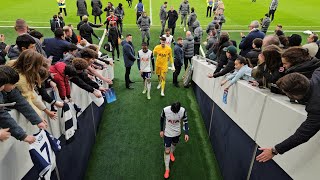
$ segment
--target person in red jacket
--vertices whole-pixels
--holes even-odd
[[[66,65],[66,64],[62,62],[58,62],[50,67],[50,72],[53,76],[54,81],[56,82],[59,93],[60,98],[65,101],[67,101],[71,98],[70,94],[71,90],[70,89],[69,78],[76,76],[77,76],[77,72],[75,68],[74,67],[70,65]]]

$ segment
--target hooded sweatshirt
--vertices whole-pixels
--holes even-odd
[[[194,37],[191,35],[184,40],[183,41],[183,47],[184,53],[184,57],[189,58],[193,57],[194,53]]]

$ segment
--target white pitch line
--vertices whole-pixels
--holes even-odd
[[[99,43],[98,47],[99,45],[99,49],[101,49],[102,44],[104,40],[106,33],[107,32],[105,28],[104,31],[104,32],[99,42]]]
[[[153,23],[152,18],[152,0],[149,0],[149,4],[150,8],[149,7],[150,11],[150,21],[151,21],[150,25],[152,25],[152,21]]]

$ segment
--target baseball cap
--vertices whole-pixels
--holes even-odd
[[[228,46],[226,50],[226,52],[230,53],[232,55],[236,55],[237,53],[237,48],[235,46],[231,45],[232,46]]]

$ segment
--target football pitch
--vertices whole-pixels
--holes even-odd
[[[176,150],[176,161],[172,166],[170,179],[199,179],[203,180],[212,179],[217,180],[222,179],[203,122],[195,97],[191,88],[175,88],[172,84],[172,72],[168,72],[165,97],[160,97],[160,91],[156,89],[157,83],[156,75],[152,77],[151,100],[147,100],[146,96],[142,94],[143,84],[136,63],[132,68],[131,79],[137,83],[133,84],[134,90],[126,90],[124,80],[124,68],[121,51],[120,61],[116,61],[114,66],[115,72],[114,86],[118,101],[107,105],[100,125],[95,144],[93,148],[85,179],[91,180],[150,179],[163,179],[164,168],[163,159],[163,140],[159,137],[160,125],[160,117],[161,109],[175,101],[179,100],[188,112],[190,132],[190,141],[186,143],[181,141]],[[1,2],[0,34],[5,34],[7,44],[14,44],[16,35],[12,26],[17,18],[24,18],[28,24],[43,33],[46,38],[54,36],[49,28],[49,19],[58,12],[57,0],[15,0]],[[280,0],[278,9],[275,14],[275,18],[269,29],[269,33],[273,32],[276,24],[282,24],[287,35],[294,33],[301,34],[305,43],[307,36],[301,33],[305,30],[316,31],[320,29],[317,13],[319,8],[317,0],[301,1]],[[267,12],[271,0],[258,0],[254,3],[249,0],[224,0],[226,9],[225,13],[226,22],[223,28],[230,31],[230,37],[239,43],[240,39],[239,30],[248,33],[248,24],[253,20],[259,20]],[[152,17],[150,50],[159,43],[158,38],[160,31],[159,10],[164,1],[168,1],[168,7],[173,6],[177,10],[182,0],[143,0],[148,15]],[[136,16],[133,8],[128,8],[126,0],[111,0],[116,7],[120,1],[124,6],[126,15],[124,21],[124,35],[129,33],[133,35],[133,43],[137,52],[140,48],[141,40],[140,33],[135,23]],[[194,7],[201,25],[204,29],[213,18],[206,18],[206,0],[189,0],[190,6]],[[75,27],[80,18],[76,15],[76,0],[66,0],[68,16],[64,18],[67,25],[71,23]],[[186,35],[179,26],[180,18],[178,18],[175,37]],[[95,31],[100,38],[103,34],[103,27]],[[91,14],[90,0],[87,0],[89,14]],[[104,8],[108,1],[102,1]],[[134,7],[138,0],[133,0]],[[88,18],[93,23],[93,16]],[[105,13],[101,16],[104,22]],[[95,43],[99,42],[93,37]],[[202,41],[206,41],[204,36]]]

